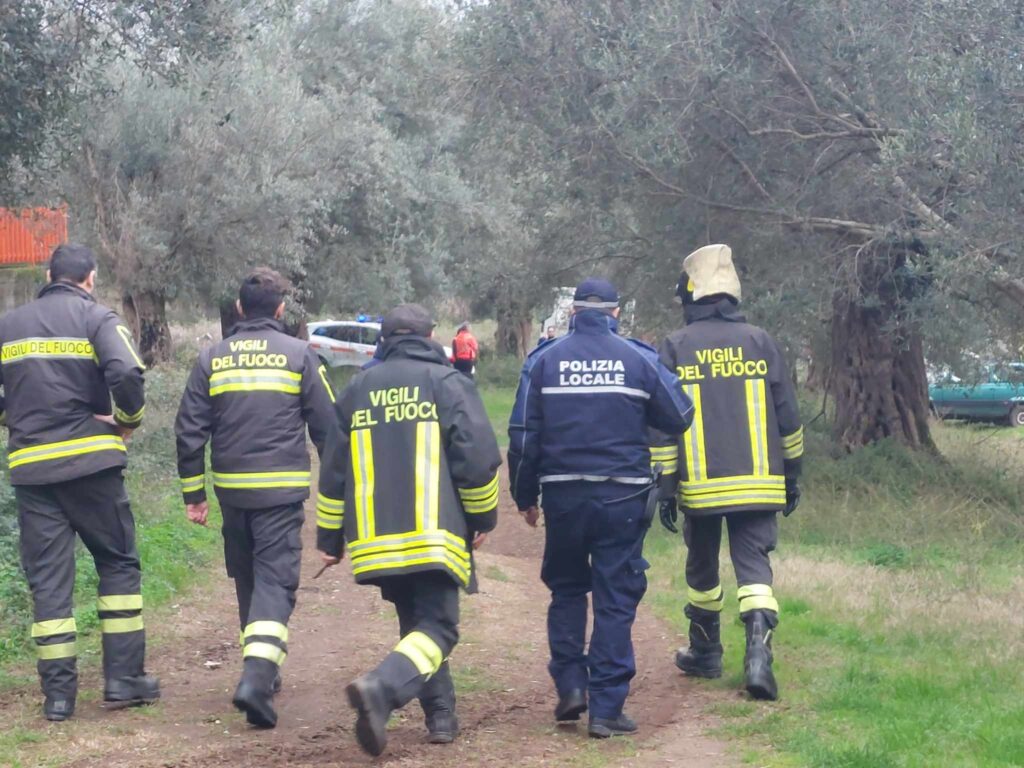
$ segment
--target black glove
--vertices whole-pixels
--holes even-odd
[[[678,529],[675,524],[678,518],[677,505],[676,498],[670,497],[659,500],[659,515],[662,525],[668,530],[673,533],[678,533]]]
[[[801,497],[801,492],[796,478],[786,478],[786,505],[783,511],[784,517],[791,515],[798,508]]]

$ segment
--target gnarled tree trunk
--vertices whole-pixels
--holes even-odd
[[[123,294],[122,301],[125,318],[139,347],[140,353],[145,364],[151,366],[170,359],[172,351],[171,336],[166,316],[166,300],[164,294],[154,291],[139,290]]]
[[[496,301],[496,313],[497,327],[495,335],[497,354],[509,354],[523,358],[533,348],[532,327],[529,305],[515,296],[508,290],[502,290]]]
[[[888,297],[874,297],[870,303],[839,292],[833,303],[831,386],[835,401],[836,415],[833,438],[843,449],[852,450],[885,438],[891,438],[911,448],[936,449],[930,434],[927,384],[924,356],[920,334],[910,325],[897,323],[898,306]]]

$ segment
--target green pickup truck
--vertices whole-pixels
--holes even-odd
[[[928,387],[932,412],[940,418],[946,418],[1005,423],[1015,427],[1024,427],[1024,363],[1010,363],[987,367],[987,375],[979,383],[969,384],[950,374],[941,376]]]

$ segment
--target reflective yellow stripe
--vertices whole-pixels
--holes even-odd
[[[399,643],[395,646],[394,651],[403,655],[410,659],[420,673],[429,677],[437,672],[444,660],[443,652],[436,642],[423,632],[415,631],[403,637]]]
[[[248,638],[256,635],[273,637],[279,639],[284,642],[288,642],[288,630],[287,626],[279,622],[262,620],[249,623],[244,630],[243,637]]]
[[[301,393],[301,374],[281,369],[233,369],[228,371],[222,371],[212,374],[209,380],[210,386],[209,393],[211,397],[227,392],[248,391],[274,391],[297,395]]]
[[[740,614],[755,610],[770,610],[777,613],[779,609],[777,601],[774,597],[772,586],[763,584],[751,584],[739,588],[737,593],[739,600]]]
[[[651,465],[652,471],[657,465],[661,465],[661,470],[665,475],[678,473],[678,460],[679,450],[677,445],[670,446],[653,446],[650,448],[651,458]]]
[[[142,406],[135,414],[129,414],[115,405],[114,410],[114,414],[117,419],[126,424],[131,425],[139,423],[142,419],[145,410],[145,406]]]
[[[373,538],[375,530],[374,499],[375,481],[372,438],[371,430],[363,429],[352,432],[355,449],[351,451],[351,459],[353,468],[354,492],[356,508],[357,539]]]
[[[111,435],[102,435],[46,444],[38,445],[24,448],[11,452],[9,456],[9,467],[13,468],[27,464],[108,450],[126,451],[124,443],[120,437]]]
[[[54,619],[33,623],[31,630],[31,637],[35,638],[52,636],[56,635],[74,633],[77,631],[76,621],[73,617],[63,619]]]
[[[687,592],[688,600],[694,606],[708,611],[719,612],[723,610],[723,591],[720,584],[712,589],[707,591],[698,590],[688,586]]]
[[[680,500],[689,509],[704,509],[731,506],[765,506],[783,508],[787,502],[785,492],[778,494],[773,494],[753,492],[739,492],[721,496],[712,496],[705,498],[685,498]]]
[[[685,446],[687,474],[687,479],[691,481],[699,481],[706,478],[706,463],[704,429],[701,394],[701,384],[685,384],[682,388],[694,405],[692,426],[683,434],[683,445]]]
[[[328,380],[325,367],[320,364],[318,371],[320,377],[329,396],[332,403],[336,403],[336,399],[335,394]]]
[[[791,435],[782,437],[783,458],[791,460],[799,458],[803,455],[804,449],[804,431],[802,426],[796,432]]]
[[[127,327],[120,325],[116,327],[117,332],[125,343],[129,353],[140,369],[145,371],[146,367],[141,358],[136,350],[131,333]]]
[[[343,526],[343,520],[340,518],[337,519],[326,517],[322,513],[318,513],[317,520],[317,527],[327,530],[340,530]]]
[[[0,355],[0,360],[4,364],[12,363],[31,358],[42,359],[74,359],[95,360],[95,351],[93,345],[87,338],[67,337],[53,337],[47,338],[35,337],[13,341],[3,345]]]
[[[264,659],[276,664],[279,666],[283,664],[287,654],[284,650],[270,643],[256,642],[245,644],[243,651],[243,658],[252,657]]]
[[[399,569],[421,565],[443,565],[449,568],[459,579],[463,585],[468,585],[470,577],[469,570],[451,558],[440,557],[435,554],[416,558],[410,557],[403,559],[400,563],[380,561],[376,560],[358,564],[354,562],[352,568],[354,575],[358,576],[369,572],[392,569]]]
[[[201,490],[205,487],[205,476],[203,475],[186,478],[180,478],[183,493],[189,493]]]
[[[339,513],[344,513],[345,501],[343,500],[334,499],[318,492],[317,499],[317,508],[323,511],[328,512],[335,511]]]
[[[310,471],[300,471],[282,471],[247,473],[213,473],[214,486],[225,489],[260,489],[290,487],[308,487],[311,476]]]
[[[349,552],[352,558],[371,553],[394,550],[399,550],[403,548],[428,544],[448,546],[465,558],[468,564],[469,558],[465,540],[445,530],[437,530],[417,533],[391,534],[375,537],[371,539],[358,539],[350,543]]]
[[[97,610],[105,612],[112,611],[142,610],[143,606],[143,597],[139,594],[132,595],[109,595],[99,596],[97,600]]]
[[[143,617],[140,615],[134,617],[126,618],[100,619],[102,633],[107,634],[116,634],[140,631],[144,629]]]
[[[760,505],[785,506],[785,478],[781,475],[773,475],[757,476],[750,475],[746,476],[725,477],[699,482],[680,481],[678,500],[689,509],[699,509],[735,505]]]
[[[765,381],[761,379],[751,379],[746,381],[746,402],[752,459],[752,475],[761,476],[768,474],[769,468],[767,434],[767,421]]]
[[[483,500],[489,498],[499,490],[499,477],[496,471],[494,476],[486,485],[474,488],[460,488],[458,492],[463,500]]]
[[[66,658],[72,658],[76,656],[76,642],[68,642],[59,644],[47,645],[37,645],[37,657],[41,660],[54,660]]]
[[[423,421],[416,424],[415,504],[416,529],[420,531],[435,530],[438,526],[440,486],[440,449],[441,439],[439,422],[434,421]]]

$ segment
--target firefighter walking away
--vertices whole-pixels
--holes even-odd
[[[686,326],[670,335],[661,346],[661,361],[676,372],[695,407],[692,425],[681,439],[660,439],[652,450],[654,459],[675,470],[665,475],[661,516],[663,524],[675,533],[678,504],[684,514],[683,531],[687,547],[686,576],[688,591],[689,647],[676,652],[676,664],[686,675],[715,679],[723,673],[720,619],[725,599],[718,571],[723,520],[728,528],[730,553],[738,583],[739,613],[746,627],[745,688],[756,699],[776,700],[778,693],[772,666],[771,636],[778,622],[778,605],[773,589],[773,575],[769,557],[777,543],[777,512],[792,513],[798,505],[803,433],[795,392],[783,355],[767,332],[746,322],[739,309],[741,288],[728,245],[709,245],[687,256],[676,294],[683,304]]]
[[[288,650],[288,622],[295,604],[300,572],[303,504],[310,494],[310,461],[306,444],[306,429],[321,454],[336,424],[333,411],[334,396],[321,363],[306,343],[286,334],[282,321],[288,284],[276,271],[260,267],[242,281],[237,308],[242,319],[223,341],[200,353],[183,394],[176,422],[178,466],[188,519],[205,526],[207,519],[205,445],[211,441],[213,486],[221,505],[227,575],[234,579],[240,619],[243,671],[232,701],[255,727],[273,728],[278,720],[272,699],[281,686],[280,669]],[[318,518],[323,526],[340,526],[342,491],[323,484],[317,499]]]
[[[145,633],[142,615],[141,570],[136,546],[134,522],[123,480],[127,454],[125,440],[142,421],[144,406],[144,366],[126,326],[114,312],[93,300],[97,266],[92,250],[79,244],[64,244],[53,251],[47,275],[48,281],[37,299],[0,317],[0,373],[5,395],[3,406],[9,432],[8,461],[18,507],[21,559],[32,594],[35,615],[31,633],[35,642],[46,718],[55,721],[67,720],[74,713],[77,691],[77,629],[73,611],[76,533],[92,554],[99,577],[97,608],[102,636],[105,707],[118,708],[155,702],[160,696],[158,680],[145,674]]]
[[[342,518],[318,518],[318,546],[326,563],[335,564],[342,555],[346,539],[356,582],[379,587],[383,598],[395,604],[401,640],[374,670],[356,679],[346,688],[350,703],[357,710],[356,737],[363,749],[374,756],[383,753],[387,742],[386,726],[391,713],[418,696],[431,743],[453,742],[458,732],[454,687],[447,659],[459,639],[459,589],[474,589],[472,550],[496,524],[500,457],[496,439],[474,384],[449,365],[443,349],[432,339],[434,323],[426,310],[418,305],[403,305],[393,310],[383,321],[381,363],[357,375],[339,399],[337,411],[341,428],[337,441],[328,448],[321,466],[322,487],[344,487]]]

